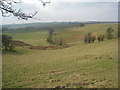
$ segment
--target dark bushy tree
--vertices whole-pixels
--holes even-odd
[[[115,33],[114,38],[120,38],[120,34],[119,29],[118,30],[113,33]]]
[[[50,28],[49,29],[49,34],[47,40],[49,43],[53,43],[53,38],[54,30]]]
[[[14,49],[14,45],[12,43],[12,37],[4,34],[2,36],[2,48],[6,51],[13,51]]]
[[[85,43],[90,43],[95,41],[96,40],[96,36],[95,36],[91,34],[93,33],[89,32],[85,35],[84,40]]]
[[[114,29],[113,31],[112,27],[109,27],[107,30],[107,36],[106,34],[108,40],[109,39],[113,39],[114,35],[113,34]]]
[[[79,27],[85,26],[85,24],[83,23],[78,24],[81,26]]]
[[[120,38],[120,33],[118,33],[118,38]]]
[[[91,40],[94,44],[95,39],[96,41],[96,36],[91,36]]]
[[[105,37],[105,35],[98,35],[97,38],[98,41],[104,41]]]
[[[93,33],[89,32],[85,35],[84,40],[84,42],[87,43],[91,43],[91,34]]]

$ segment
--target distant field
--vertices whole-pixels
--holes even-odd
[[[116,23],[103,23],[105,24],[101,23],[103,24],[86,24],[86,26],[82,27],[79,26],[67,28],[63,29],[65,28],[59,30],[58,28],[56,31],[56,28],[54,33],[58,34],[54,36],[57,38],[63,38],[65,42],[70,43],[72,42],[73,43],[77,41],[79,41],[83,40],[85,34],[89,32],[94,32],[92,33],[97,35],[103,33],[101,34],[106,34],[106,31],[108,27],[112,27],[116,32],[118,29],[118,24]],[[12,32],[10,33],[6,33],[14,38],[12,39],[19,40],[20,40],[33,45],[48,45],[50,44],[46,42],[46,40],[48,36],[48,31],[36,31],[38,30],[32,31],[28,31],[24,30],[23,32],[23,29],[20,33],[20,30],[18,33]]]
[[[113,29],[117,30],[117,24],[90,24],[83,27],[76,27],[68,28],[64,30],[57,32],[56,37],[60,37],[64,38],[67,42],[75,44],[71,47],[63,49],[51,50],[33,50],[29,49],[26,47],[16,47],[17,52],[12,52],[14,53],[8,52],[3,54],[3,87],[6,88],[47,88],[52,87],[79,88],[117,88],[118,86],[118,39],[106,40],[102,42],[97,42],[89,44],[84,44],[82,41],[84,34],[85,34],[89,31],[94,32],[97,36],[97,34],[101,33],[105,34],[107,28],[111,26]],[[35,45],[50,45],[46,42],[46,38],[49,32],[43,31],[40,32],[34,32],[12,33],[6,33],[8,34],[12,36],[13,36],[14,40],[21,40],[30,44]]]

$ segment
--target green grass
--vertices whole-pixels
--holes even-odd
[[[106,23],[108,24],[105,23],[103,24],[87,24],[83,27],[79,27],[79,26],[71,28],[69,28],[63,31],[59,32],[58,36],[56,37],[61,38],[61,37],[67,42],[75,42],[81,40],[83,40],[85,34],[88,34],[86,33],[91,32],[96,35],[102,34],[106,35],[106,29],[107,31],[108,27],[112,27],[115,31],[115,34],[118,29],[118,24],[116,23]]]
[[[47,35],[48,37],[48,32],[46,31],[34,31],[36,32],[32,31],[30,32],[26,32],[12,33],[5,33],[13,37],[13,39],[23,41],[30,44],[35,45],[48,45],[48,43],[46,41]]]
[[[4,52],[3,57],[3,88],[47,88],[52,87],[61,86],[76,88],[81,88],[79,87],[86,88],[117,88],[118,86],[118,41],[117,39],[114,39],[110,40],[106,40],[102,42],[97,42],[90,44],[85,44],[79,40],[73,43],[79,42],[78,43],[71,47],[63,49],[53,50],[31,50],[26,47],[16,47],[16,53],[7,52]],[[14,39],[21,40],[28,40],[32,38],[37,40],[40,34],[41,39],[43,37],[48,33],[46,32],[30,32],[28,33],[18,33],[17,35],[13,34],[10,35],[14,36]],[[78,27],[74,28],[75,29],[71,28],[70,30],[59,32],[64,34],[67,32],[66,34],[70,34],[69,35],[64,37],[69,37],[73,38],[75,34],[70,33],[76,30],[77,32],[82,29],[80,28],[78,30]],[[92,28],[97,27],[96,23],[94,27],[94,25],[89,25],[81,28],[83,28],[89,31],[90,27]],[[99,25],[105,27],[110,25],[98,24],[99,27]],[[30,43],[34,43],[31,40]]]

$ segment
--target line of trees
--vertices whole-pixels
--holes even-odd
[[[112,27],[108,27],[107,31],[106,29],[106,34],[101,34],[97,35],[97,36],[92,34],[92,32],[88,32],[85,36],[84,39],[84,43],[93,43],[97,40],[98,41],[104,41],[105,39],[109,39],[107,40],[112,39],[119,36],[118,35],[117,33],[115,36],[115,31]],[[47,40],[49,43],[56,45],[60,45],[61,46],[65,44],[64,40],[63,39],[63,38],[56,39],[54,32],[54,30],[50,28],[49,27],[49,32]]]
[[[94,40],[100,41],[104,41],[106,37],[108,40],[111,39],[115,38],[115,33],[114,32],[115,30],[111,27],[109,27],[106,31],[106,35],[102,34],[97,35],[99,36],[92,35],[92,32],[88,32],[85,36],[84,39],[84,43],[94,43],[96,41]],[[116,36],[118,37],[117,34]]]

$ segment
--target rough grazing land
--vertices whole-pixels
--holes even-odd
[[[106,40],[102,42],[97,42],[90,44],[85,44],[80,41],[74,42],[74,45],[70,47],[62,49],[52,50],[42,50],[30,49],[26,46],[22,47],[20,46],[16,47],[17,52],[3,52],[3,87],[6,88],[47,88],[51,87],[58,88],[71,88],[69,87],[76,88],[114,88],[118,87],[118,44],[117,39],[114,39],[110,40]],[[64,31],[60,33],[64,33],[69,31]],[[86,27],[86,31],[87,29],[89,30],[87,25]],[[20,41],[20,37],[16,39]],[[75,35],[71,35],[72,38]],[[88,26],[90,27],[92,28],[92,26]],[[95,29],[94,30],[96,33]],[[29,42],[29,37],[28,40]]]

